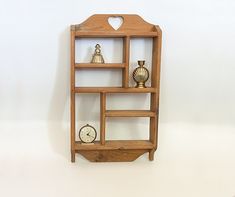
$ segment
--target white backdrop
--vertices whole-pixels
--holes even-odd
[[[145,195],[172,196],[227,196],[231,197],[235,195],[235,157],[235,134],[234,130],[235,116],[235,93],[234,88],[235,58],[234,54],[235,38],[235,2],[231,0],[174,0],[104,1],[81,1],[69,0],[65,1],[25,0],[20,1],[12,0],[6,1],[0,0],[0,184],[0,196],[69,196],[95,196],[141,196]],[[91,15],[99,13],[109,13],[138,14],[151,23],[160,25],[163,31],[160,109],[159,146],[155,162],[148,162],[145,155],[133,163],[113,164],[92,164],[78,156],[76,165],[69,163],[69,87],[70,58],[69,25],[81,23]],[[108,138],[112,139],[137,136],[133,132],[140,138],[146,138],[147,120],[140,119],[127,121],[120,119],[108,122]],[[107,40],[84,40],[77,46],[77,50],[85,50],[82,54],[77,53],[77,60],[88,61],[96,42],[101,43],[103,53],[106,60],[115,61],[121,60],[121,40]],[[78,124],[78,128],[89,121],[98,129],[99,109],[98,95],[84,95],[76,99],[85,101],[84,105],[80,105],[78,114],[81,120]],[[115,85],[120,83],[119,71],[91,72],[87,75],[82,71],[79,75],[78,85],[98,84],[104,85],[111,82]],[[142,95],[131,104],[126,99],[134,99],[133,95],[108,97],[108,105],[109,109],[132,108],[148,108],[148,96]],[[147,65],[151,65],[151,44],[150,40],[137,39],[132,42],[131,69],[133,70],[138,59],[146,59]],[[115,52],[115,56],[109,52]]]

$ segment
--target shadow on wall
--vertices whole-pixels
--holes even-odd
[[[70,52],[70,30],[68,26],[59,36],[58,39],[59,44],[58,53],[58,61],[55,73],[56,72],[54,80],[54,86],[49,108],[48,117],[48,135],[51,146],[53,151],[69,159],[70,153],[69,127],[68,123],[69,115],[69,107],[70,89],[69,82],[70,64],[70,60],[69,56]]]

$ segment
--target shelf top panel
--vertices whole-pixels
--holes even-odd
[[[128,36],[133,37],[155,37],[161,34],[161,30],[159,26],[151,24],[143,20],[140,16],[136,15],[120,14],[95,14],[97,15],[93,15],[83,22],[83,23],[75,25],[71,25],[71,31],[75,31],[75,36],[78,37],[124,37]],[[109,19],[114,19],[114,21],[117,17],[122,23],[118,29],[114,29],[110,23],[109,24]]]

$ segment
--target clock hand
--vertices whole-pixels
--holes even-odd
[[[94,136],[90,135],[90,133],[87,133],[87,136],[94,138],[96,138]]]

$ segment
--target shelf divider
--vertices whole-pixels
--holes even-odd
[[[127,36],[123,39],[123,62],[125,63],[125,67],[122,71],[122,86],[127,88],[128,86],[129,88],[129,64],[130,48],[130,38],[131,37]]]
[[[100,141],[103,146],[105,143],[105,119],[106,103],[106,93],[102,93],[104,92],[100,93]]]

